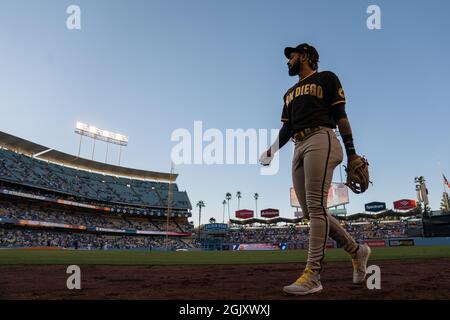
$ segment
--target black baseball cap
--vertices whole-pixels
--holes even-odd
[[[295,47],[287,47],[284,49],[284,53],[287,59],[290,59],[290,54],[293,52],[302,53],[307,52],[310,47],[312,47],[308,44],[306,42]]]

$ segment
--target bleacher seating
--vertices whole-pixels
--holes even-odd
[[[166,218],[169,182],[155,181],[102,174],[56,164],[0,148],[0,185],[2,189],[0,200],[0,247],[55,246],[71,248],[75,246],[93,249],[127,249],[165,247],[185,249],[191,247],[188,240],[180,238],[193,232],[193,226],[186,220],[192,207],[186,192],[180,191],[175,183],[170,184],[173,197],[172,208],[174,213],[167,224]],[[61,201],[74,201],[68,206],[60,205]],[[166,238],[165,231],[177,233]],[[30,222],[34,226],[37,221],[39,226],[30,228]],[[45,200],[34,196],[45,196]],[[149,232],[144,235],[137,232]],[[86,204],[91,206],[85,210]]]
[[[85,212],[78,210],[64,209],[56,207],[42,206],[11,202],[2,200],[0,203],[0,218],[56,223],[72,226],[83,226],[89,228],[102,228],[124,230],[159,231],[165,231],[181,233],[186,232],[192,232],[192,225],[188,223],[187,219],[176,222],[175,220],[170,220],[167,226],[167,220],[156,220],[148,218],[106,214],[98,214]],[[19,238],[15,241],[10,237],[7,242],[0,240],[0,247],[9,245],[14,246],[26,245],[23,235],[28,235],[27,241],[34,243],[34,245],[45,246],[46,234],[52,235],[57,234],[58,243],[53,245],[60,245],[64,247],[71,247],[70,243],[76,239],[83,241],[93,240],[93,248],[98,248],[98,242],[105,239],[106,235],[99,233],[96,235],[91,234],[89,235],[78,233],[72,236],[72,232],[57,231],[48,229],[41,229],[39,233],[31,232],[32,230],[21,228],[20,230],[7,232],[8,235],[18,235]],[[133,236],[109,235],[110,248],[136,248],[152,246],[158,246],[164,236],[158,235]],[[187,248],[190,246],[177,237],[170,237],[171,244],[178,248]],[[4,226],[0,225],[0,232],[7,230]]]
[[[139,236],[130,236],[126,235],[116,236],[100,234],[79,233],[56,231],[47,231],[17,228],[9,229],[4,229],[0,228],[0,247],[6,248],[25,247],[56,247],[86,249],[153,249],[156,247],[168,247],[172,249],[187,249],[191,247],[188,243],[178,238],[174,238]]]
[[[165,182],[148,181],[110,176],[62,166],[33,158],[4,149],[0,147],[0,180],[12,182],[36,187],[85,198],[93,200],[143,206],[157,206],[155,207],[167,206],[169,183]],[[180,191],[175,183],[172,185],[173,199],[172,208],[188,209],[192,208],[186,192]]]
[[[232,243],[287,243],[290,248],[306,248],[308,243],[309,228],[305,226],[296,226],[292,225],[281,227],[262,227],[252,228],[242,227],[230,229],[225,239],[225,242]],[[357,241],[384,239],[407,237],[410,233],[411,228],[416,228],[416,225],[412,226],[405,221],[379,221],[375,220],[355,223],[345,223],[344,227],[352,236]]]
[[[151,222],[150,218],[140,217],[122,216],[110,214],[98,214],[83,212],[82,209],[76,210],[62,209],[58,209],[47,206],[32,206],[25,204],[1,201],[0,204],[0,217],[15,219],[19,219],[46,222],[50,222],[74,225],[80,225],[88,227],[98,227],[107,228],[126,229],[147,230],[149,231],[166,230],[166,220],[158,222],[158,221]],[[178,232],[186,232],[183,230],[190,230],[190,224],[185,220],[178,222],[174,220],[169,220],[169,231]],[[159,229],[154,223],[161,227]]]

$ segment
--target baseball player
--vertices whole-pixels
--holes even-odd
[[[284,287],[283,291],[288,294],[303,295],[320,292],[323,288],[320,279],[327,240],[329,236],[336,241],[351,255],[353,267],[353,283],[363,283],[366,275],[366,267],[371,251],[368,245],[359,245],[327,210],[327,197],[334,170],[343,160],[343,153],[341,145],[333,129],[337,126],[342,137],[348,161],[347,174],[347,185],[357,193],[364,192],[368,183],[368,164],[364,158],[357,155],[354,146],[351,127],[345,111],[345,95],[339,79],[333,72],[327,71],[318,72],[319,55],[314,47],[305,43],[294,47],[285,47],[284,54],[288,60],[289,76],[299,76],[299,81],[284,94],[284,105],[281,118],[283,124],[276,142],[260,156],[260,164],[269,165],[275,153],[291,139],[296,143],[292,164],[292,175],[294,188],[305,217],[310,220],[309,247],[306,267],[301,276],[292,284]],[[360,180],[349,181],[349,168],[358,172]]]

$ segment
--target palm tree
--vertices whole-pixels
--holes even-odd
[[[201,211],[202,207],[205,207],[205,205],[204,201],[201,200],[197,202],[196,206],[199,207],[199,218],[198,235],[198,239],[200,242],[201,226]]]
[[[257,203],[259,196],[259,194],[257,193],[254,194],[255,204],[256,209],[255,211],[255,215],[257,218],[258,214],[258,210]]]
[[[240,200],[242,196],[241,192],[239,191],[237,191],[236,196],[238,200],[238,210],[240,210]]]
[[[227,202],[225,201],[227,200],[223,200],[222,204],[223,206],[223,219],[222,223],[224,223],[225,210],[225,206]]]
[[[232,197],[231,193],[227,192],[229,193],[226,193],[226,197],[225,197],[227,201],[228,205],[228,217],[230,221],[230,212],[229,201],[230,201]]]

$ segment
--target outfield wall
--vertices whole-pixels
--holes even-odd
[[[434,237],[430,238],[418,237],[405,237],[401,238],[395,238],[379,240],[364,240],[360,242],[365,243],[372,247],[386,247],[409,246],[450,246],[450,237]]]
[[[410,239],[414,241],[414,245],[417,246],[441,246],[450,245],[450,237],[438,237],[426,238],[418,237],[414,237],[412,238],[401,238],[404,239]],[[394,240],[402,240],[400,239],[391,239]]]
[[[387,247],[410,246],[450,246],[450,237],[435,237],[431,238],[415,237],[405,237],[401,238],[379,239],[362,240],[358,243],[367,243],[371,247]],[[230,249],[233,250],[285,250],[289,248],[289,244],[287,243],[274,244],[260,243],[241,243],[237,244],[233,244]],[[336,248],[340,248],[335,241],[328,241],[326,248],[329,249]],[[307,244],[306,245],[301,249],[307,249]],[[290,248],[293,249],[300,249],[298,248]]]

